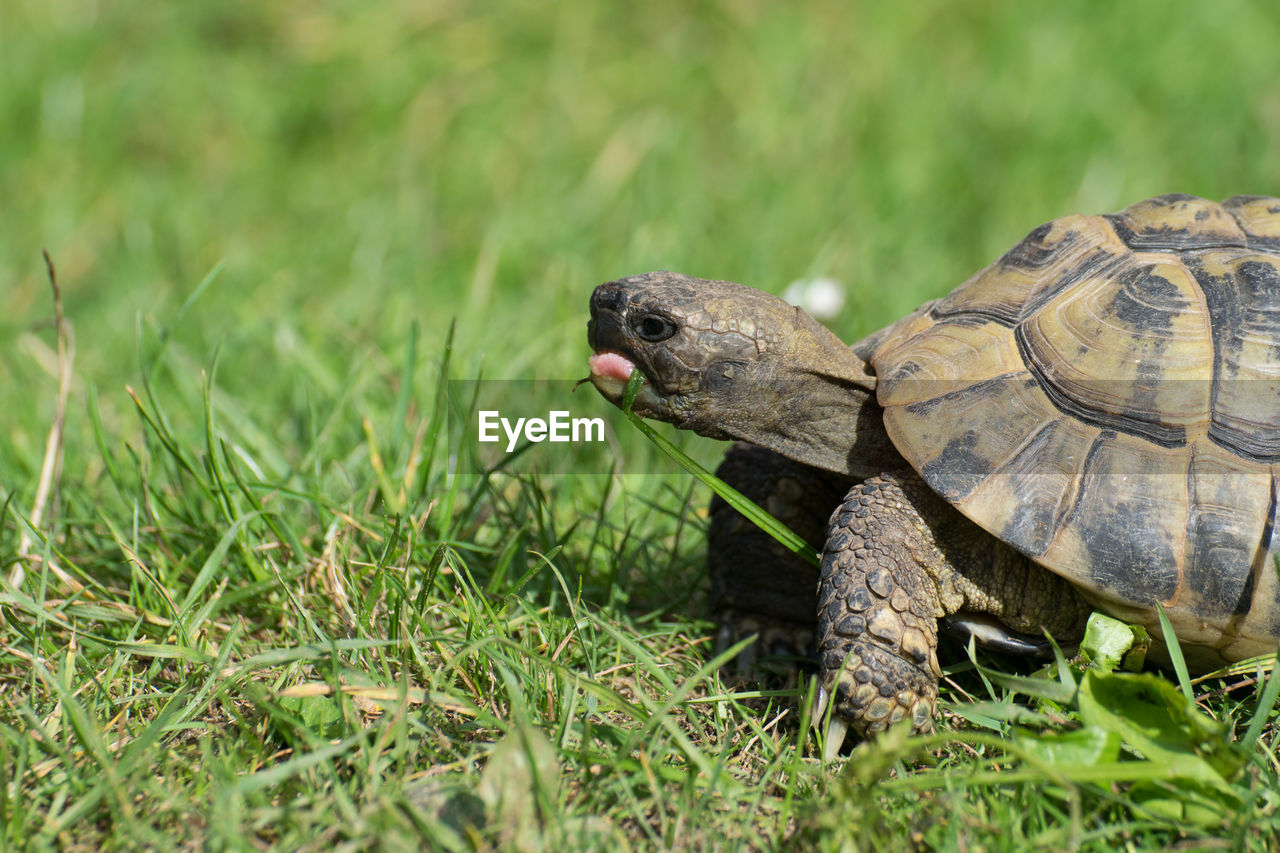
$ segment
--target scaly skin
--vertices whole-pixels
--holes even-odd
[[[932,730],[940,669],[937,658],[937,619],[959,611],[991,614],[1016,631],[1049,630],[1056,638],[1079,638],[1090,609],[1069,584],[983,532],[935,494],[910,470],[873,477],[852,488],[830,519],[830,533],[823,555],[818,601],[818,632],[822,682],[827,694],[834,697],[835,711],[862,735],[874,734],[907,717],[918,731]]]

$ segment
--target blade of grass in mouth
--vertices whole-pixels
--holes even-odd
[[[646,380],[639,369],[633,369],[624,392],[622,410],[631,423],[663,452],[674,460],[723,499],[736,510],[783,545],[815,566],[819,566],[819,556],[804,540],[764,509],[718,478],[678,448],[631,410],[637,393]]]

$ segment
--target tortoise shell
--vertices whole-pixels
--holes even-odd
[[[1106,216],[1069,216],[1037,228],[1012,250],[943,299],[928,304],[879,335],[871,356],[887,431],[899,450],[931,487],[984,529],[1081,587],[1098,607],[1158,631],[1155,602],[1165,606],[1181,642],[1199,659],[1229,661],[1275,651],[1280,625],[1275,536],[1280,458],[1280,199],[1238,196],[1219,204],[1188,195],[1165,195]]]

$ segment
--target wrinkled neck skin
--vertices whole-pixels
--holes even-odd
[[[875,399],[876,380],[867,363],[829,331],[799,311],[799,330],[769,357],[745,364],[733,364],[733,382],[722,390],[716,388],[724,365],[710,364],[703,370],[702,399],[691,403],[680,426],[712,438],[740,440],[769,449],[795,461],[858,480],[905,465],[889,441],[883,427],[882,412]]]

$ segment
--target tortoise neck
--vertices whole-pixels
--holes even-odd
[[[742,396],[741,417],[726,425],[734,437],[763,447],[798,462],[858,480],[906,465],[893,447],[883,427],[882,412],[875,398],[876,378],[867,362],[829,331],[807,317],[809,327],[785,356],[769,362],[777,368],[759,377],[760,394]]]

